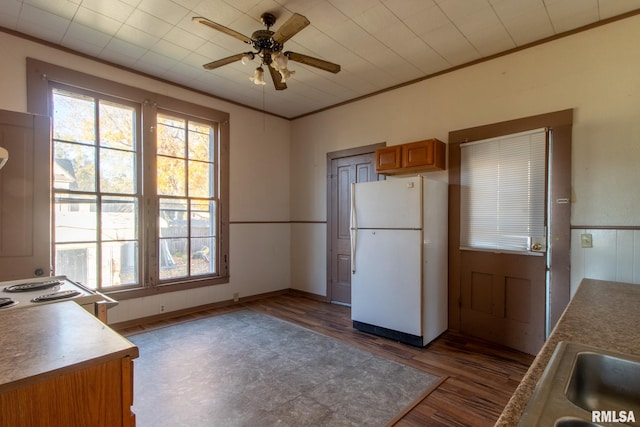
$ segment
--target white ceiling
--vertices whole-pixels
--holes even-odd
[[[369,94],[622,14],[640,9],[640,0],[0,0],[0,26],[104,60],[242,104],[288,118],[295,117]],[[245,65],[238,62],[211,71],[203,70],[202,64],[250,50],[247,45],[237,39],[192,21],[192,16],[202,16],[248,36],[263,27],[259,16],[264,12],[271,12],[278,18],[273,31],[295,12],[306,16],[312,23],[285,43],[285,49],[321,58],[342,65],[341,73],[333,74],[308,66],[291,62],[288,67],[296,73],[287,83],[288,89],[276,92],[267,76],[268,86],[255,86],[249,79],[258,63]]]

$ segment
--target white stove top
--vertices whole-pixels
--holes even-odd
[[[96,292],[78,283],[71,281],[65,276],[53,276],[0,282],[0,304],[5,304],[0,310],[29,307],[61,301],[72,300],[82,305],[102,300],[102,296]],[[8,298],[13,301],[12,303],[4,298]],[[31,289],[31,287],[36,287],[36,289]]]

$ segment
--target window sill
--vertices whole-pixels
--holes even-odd
[[[547,252],[538,252],[522,250],[523,251],[515,250],[496,249],[484,248],[476,248],[464,246],[460,246],[459,249],[461,251],[469,251],[484,252],[488,252],[496,254],[509,254],[529,256],[545,256]]]
[[[119,301],[155,295],[163,293],[173,292],[186,290],[215,285],[224,284],[229,282],[229,276],[220,276],[222,277],[211,278],[207,278],[192,280],[181,282],[166,283],[148,287],[135,287],[123,289],[114,289],[102,291],[100,292],[118,301]]]

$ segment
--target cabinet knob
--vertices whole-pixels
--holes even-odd
[[[44,270],[41,268],[37,268],[34,270],[34,274],[37,276],[42,276],[44,274]]]

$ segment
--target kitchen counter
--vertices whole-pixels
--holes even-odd
[[[640,323],[640,285],[588,279],[583,279],[576,293],[518,387],[498,420],[496,426],[513,426],[517,424],[543,372],[559,341],[569,341],[640,356],[640,335],[637,328]]]
[[[3,420],[3,426],[25,425],[36,426],[45,425],[48,415],[60,421],[61,425],[90,425],[94,426],[135,425],[135,417],[130,410],[133,398],[133,359],[139,357],[138,348],[72,301],[66,301],[15,310],[0,311],[0,323],[2,330],[0,337],[0,410]]]

